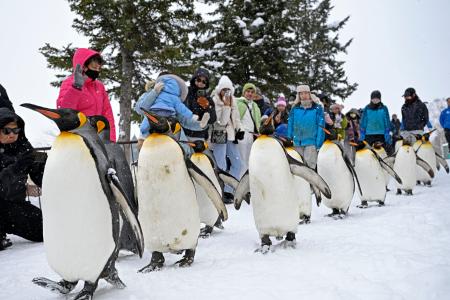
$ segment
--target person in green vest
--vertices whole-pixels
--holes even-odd
[[[248,169],[248,165],[250,152],[252,144],[254,140],[254,135],[252,134],[258,132],[261,119],[261,114],[260,110],[258,106],[253,100],[255,96],[256,90],[256,86],[251,83],[246,83],[243,88],[242,96],[237,99],[237,104],[239,112],[241,123],[241,128],[244,132],[244,138],[238,142],[238,146],[240,154],[241,160],[241,165],[240,178]]]

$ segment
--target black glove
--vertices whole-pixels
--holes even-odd
[[[233,142],[234,144],[238,144],[239,139],[240,140],[243,140],[245,133],[246,132],[242,131],[239,129],[240,130],[236,131],[235,136],[235,140]]]
[[[19,155],[15,164],[13,168],[14,170],[14,172],[21,173],[28,173],[29,170],[34,161],[34,159],[32,153],[24,153],[26,154]]]
[[[72,86],[77,89],[80,90],[82,90],[82,88],[87,77],[88,76],[83,75],[82,68],[80,64],[77,64],[73,74],[74,76],[74,80]]]

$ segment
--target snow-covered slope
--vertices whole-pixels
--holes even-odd
[[[142,260],[133,255],[119,258],[118,267],[120,275],[128,287],[123,290],[116,290],[101,280],[94,299],[297,299],[450,299],[450,183],[450,176],[440,171],[431,188],[421,186],[416,188],[412,197],[395,195],[389,191],[386,201],[386,207],[374,207],[363,210],[356,208],[359,199],[355,196],[348,217],[343,220],[334,220],[323,216],[330,211],[323,207],[313,207],[312,224],[299,226],[296,249],[278,249],[274,252],[264,255],[253,252],[260,244],[253,220],[251,208],[244,203],[240,211],[236,211],[229,205],[230,219],[224,224],[226,230],[214,232],[211,238],[199,242],[195,262],[191,268],[181,269],[172,265],[180,256],[166,255],[166,268],[157,273],[141,274],[136,271],[149,262],[151,256],[147,252]],[[32,284],[31,279],[37,276],[45,276],[59,281],[59,277],[47,266],[43,245],[28,242],[12,235],[14,246],[0,253],[0,299],[66,299]],[[70,297],[82,289],[80,284]]]

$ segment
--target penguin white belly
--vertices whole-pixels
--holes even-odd
[[[255,141],[252,146],[249,159],[249,172],[251,200],[256,227],[260,235],[282,236],[289,232],[297,232],[298,219],[299,215],[299,207],[292,174],[283,149],[279,143],[273,138],[262,136]]]
[[[203,188],[202,188],[197,184],[195,184],[195,187],[199,209],[200,222],[204,223],[204,224],[209,226],[213,226],[217,220],[219,216],[218,212],[214,205],[209,198]],[[222,191],[210,161],[206,155],[202,153],[194,153],[191,157],[191,161],[204,172],[206,176],[213,182],[216,189],[222,196]]]
[[[425,161],[432,167],[434,174],[436,174],[437,170],[436,165],[437,167],[436,156],[432,144],[428,142],[421,145],[416,154],[419,157]],[[416,176],[417,176],[416,180],[426,182],[430,182],[433,180],[432,179],[426,171],[420,167],[416,165]]]
[[[378,149],[374,149],[379,156],[383,159],[385,159],[387,156],[387,154],[384,148],[380,148]],[[387,187],[390,181],[390,176],[383,168],[383,172],[385,179],[385,187]],[[393,166],[394,165],[390,165],[391,169]]]
[[[294,176],[294,186],[296,190],[299,203],[299,217],[307,216],[311,216],[312,206],[312,201],[310,184],[305,180],[298,176]],[[303,162],[302,158],[294,148],[286,148],[287,153],[292,157],[298,161]]]
[[[113,238],[112,225],[112,216],[108,200],[103,190],[96,167],[95,162],[89,150],[80,136],[68,133],[62,133],[55,141],[50,152],[46,163],[43,184],[42,207],[44,244],[49,264],[62,278],[68,281],[84,280],[92,282],[96,281],[116,246]]]
[[[354,179],[343,158],[342,153],[336,144],[326,141],[319,151],[318,156],[317,170],[319,175],[323,178],[330,188],[332,196],[331,199],[324,196],[322,199],[326,207],[347,210],[350,205],[354,192]]]
[[[355,159],[355,170],[357,174],[363,194],[358,191],[361,200],[366,201],[384,201],[386,193],[385,179],[385,175],[381,166],[379,162],[372,152],[367,149],[357,151]]]
[[[394,171],[398,174],[402,181],[402,184],[396,183],[397,187],[400,189],[408,190],[412,190],[416,183],[416,156],[415,152],[411,146],[405,145],[400,147],[396,155],[394,166]]]
[[[139,156],[137,181],[139,202],[139,218],[144,236],[145,246],[149,251],[170,252],[188,249],[195,249],[200,229],[199,212],[194,185],[187,170],[182,151],[178,144],[168,136],[162,135],[151,135],[144,143]]]

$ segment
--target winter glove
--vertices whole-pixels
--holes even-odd
[[[205,128],[208,124],[208,122],[210,118],[210,115],[207,111],[205,114],[204,112],[202,119],[200,121],[200,126],[201,128]]]
[[[82,90],[83,85],[87,78],[87,76],[83,75],[82,68],[80,64],[77,64],[73,74],[74,76],[74,81],[72,85],[75,88],[79,90]]]
[[[361,128],[360,133],[359,141],[364,141],[365,137],[365,131],[366,130],[362,129]]]
[[[235,133],[235,140],[232,142],[237,145],[239,140],[243,140],[244,139],[245,131],[243,131],[240,129],[238,129]]]
[[[164,84],[163,82],[159,82],[155,84],[154,89],[158,95],[164,88]]]
[[[193,116],[192,114],[192,120],[194,121],[198,121],[199,117],[199,116],[194,114]]]

